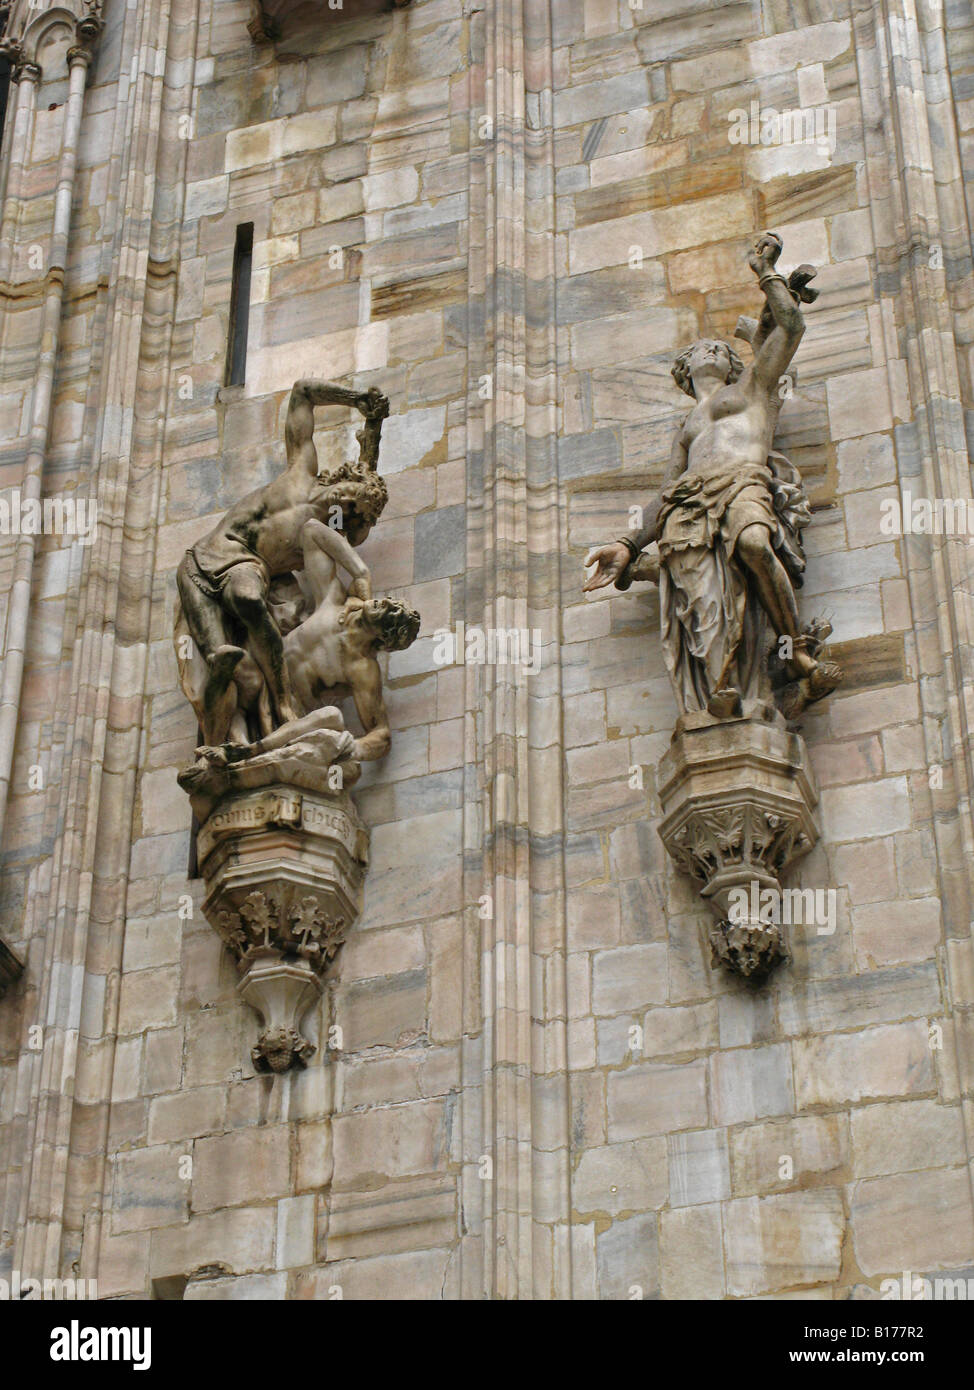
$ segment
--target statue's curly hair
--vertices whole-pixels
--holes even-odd
[[[727,379],[727,384],[737,381],[743,373],[744,364],[731,345],[723,340],[701,339],[691,345],[678,355],[671,369],[671,373],[680,389],[685,393],[696,399],[689,370],[689,358],[699,341],[718,342],[727,349],[730,361],[730,372]]]
[[[421,620],[420,614],[406,603],[388,598],[376,600],[382,611],[376,622],[378,631],[376,646],[384,650],[392,651],[405,650],[415,641],[419,631]]]
[[[349,462],[340,466],[328,474],[327,479],[323,479],[323,495],[326,500],[340,506],[353,509],[359,517],[370,525],[377,521],[388,500],[388,491],[384,479],[376,472],[356,462]]]

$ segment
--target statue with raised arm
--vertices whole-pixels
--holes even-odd
[[[379,653],[405,650],[419,635],[420,614],[399,599],[373,596],[371,572],[356,550],[380,516],[388,496],[377,470],[381,426],[390,406],[377,388],[363,393],[319,381],[299,380],[290,393],[286,423],[287,469],[236,503],[218,525],[188,550],[178,568],[174,638],[181,685],[197,716],[203,737],[193,762],[176,777],[189,796],[198,827],[194,842],[197,868],[207,887],[201,910],[238,960],[241,996],[261,1015],[264,1026],[250,1057],[257,1070],[280,1072],[304,1063],[315,1047],[299,1030],[300,1018],[321,995],[325,972],[361,911],[370,836],[348,791],[361,775],[361,761],[384,758],[392,743]],[[320,476],[314,443],[315,407],[344,404],[364,414],[357,459]],[[352,701],[362,732],[347,728],[341,702]]]
[[[786,718],[833,690],[842,678],[837,665],[819,659],[819,648],[831,629],[824,623],[800,626],[796,598],[805,566],[800,533],[811,519],[799,472],[771,446],[788,370],[805,330],[800,302],[812,302],[818,293],[807,286],[815,269],[801,265],[787,280],[774,269],[782,249],[781,237],[767,231],[757,239],[747,259],[766,298],[760,320],[741,319],[736,334],[750,342],[754,360],[746,367],[728,343],[703,339],[681,353],[671,371],[679,387],[696,401],[677,434],[660,492],[643,511],[642,525],[615,541],[592,549],[584,562],[594,568],[583,587],[587,592],[613,583],[625,590],[635,578],[659,581],[663,647],[675,693],[683,712],[705,711],[720,720],[741,715],[744,700],[769,699],[772,685]]]
[[[382,420],[388,415],[388,401],[375,387],[364,393],[313,380],[298,380],[291,391],[285,429],[287,468],[282,474],[238,501],[212,531],[188,550],[176,570],[182,618],[206,669],[201,688],[186,692],[197,706],[205,744],[220,744],[230,736],[238,697],[234,674],[247,649],[252,653],[266,689],[271,720],[278,726],[298,717],[283,654],[283,638],[271,606],[271,582],[303,568],[302,527],[312,518],[331,524],[354,546],[365,540],[386,504],[386,485],[376,471]],[[314,442],[315,406],[342,403],[360,410],[366,423],[359,435],[360,458],[321,476]],[[179,656],[185,689],[185,653]]]

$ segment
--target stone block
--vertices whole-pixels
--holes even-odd
[[[715,1054],[711,1060],[711,1084],[715,1122],[722,1125],[732,1125],[765,1117],[790,1112],[794,1106],[794,1092],[789,1048],[786,1043],[769,1046],[732,1050]]]
[[[226,1108],[226,1093],[223,1087],[214,1086],[184,1091],[178,1094],[158,1097],[150,1103],[148,1137],[151,1145],[174,1140],[191,1139],[222,1129]]]
[[[855,908],[853,912],[854,939],[857,963],[860,969],[869,970],[896,964],[934,959],[942,936],[940,899],[933,897],[903,901],[874,903]],[[887,890],[894,885],[890,880]]]
[[[276,1205],[269,1205],[258,1209],[250,1208],[227,1209],[204,1215],[191,1216],[187,1224],[153,1231],[150,1244],[150,1272],[155,1278],[189,1274],[205,1265],[224,1264],[235,1273],[272,1269],[276,1231]]]
[[[425,970],[414,970],[351,983],[341,989],[336,1000],[336,1022],[341,1029],[341,1046],[343,1051],[354,1052],[380,1046],[406,1045],[425,1033],[427,1025],[427,974]]]
[[[615,1217],[622,1213],[658,1209],[667,1199],[666,1154],[666,1138],[658,1137],[588,1149],[583,1152],[571,1180],[571,1207],[583,1216],[593,1213],[608,1213]]]
[[[730,1140],[731,1170],[735,1195],[762,1193],[792,1187],[810,1187],[827,1181],[834,1184],[844,1176],[849,1154],[847,1127],[844,1117],[832,1115],[802,1117],[753,1125],[732,1134]]]
[[[670,1206],[676,1208],[720,1201],[730,1196],[730,1184],[726,1133],[721,1130],[699,1130],[684,1134],[671,1134],[668,1139],[669,1165]]]
[[[193,1189],[193,1211],[199,1212],[257,1202],[288,1194],[291,1189],[289,1127],[284,1124],[250,1130],[244,1129],[216,1137],[199,1139],[195,1146]]]
[[[452,1244],[457,1232],[456,1197],[456,1178],[444,1175],[406,1180],[364,1193],[334,1192],[330,1202],[325,1259],[329,1261],[393,1254]]]
[[[450,1255],[450,1250],[439,1248],[343,1261],[300,1277],[295,1289],[296,1299],[320,1299],[340,1297],[347,1301],[359,1300],[368,1302],[405,1300],[422,1302],[442,1298]]]
[[[834,1281],[839,1275],[845,1220],[841,1195],[835,1188],[764,1197],[750,1197],[731,1201],[723,1208],[728,1295],[748,1297],[796,1286]]]
[[[340,1115],[334,1117],[335,1191],[356,1190],[373,1187],[379,1179],[386,1180],[433,1172],[443,1167],[446,1159],[445,1104],[440,1100],[426,1100],[359,1113]]]
[[[663,1212],[660,1217],[659,1250],[662,1298],[666,1300],[710,1300],[723,1298],[725,1293],[721,1211],[718,1204],[687,1207]]]
[[[647,1063],[633,1065],[623,1070],[610,1073],[608,1079],[608,1137],[610,1142],[701,1127],[708,1123],[706,1080],[706,1065],[702,1060],[676,1065]]]
[[[643,1008],[648,1004],[662,1002],[666,996],[667,986],[665,948],[662,944],[629,946],[606,951],[595,951],[592,961],[592,995],[593,1009],[596,1015],[608,1015]]]
[[[853,1171],[858,1178],[922,1170],[933,1164],[937,1166],[962,1164],[965,1160],[964,1128],[961,1110],[955,1105],[946,1105],[934,1100],[905,1100],[895,1103],[875,1104],[852,1110],[850,1117]]]
[[[800,1110],[817,1105],[840,1105],[862,1100],[918,1094],[933,1091],[935,1084],[926,1019],[919,1019],[889,1026],[877,1026],[856,1032],[798,1039],[793,1044],[796,1105]]]
[[[596,1236],[596,1250],[599,1296],[601,1300],[642,1299],[655,1297],[659,1290],[659,1262],[657,1216],[653,1213],[627,1217],[616,1221]]]
[[[642,1055],[649,1058],[700,1052],[718,1046],[717,1006],[714,1000],[692,1005],[650,1009],[644,1016],[642,1024],[643,1030]]]
[[[969,1263],[974,1245],[974,1221],[968,1172],[963,1166],[872,1178],[855,1184],[851,1191],[850,1220],[854,1249],[859,1268],[868,1276],[914,1271],[923,1273]]]
[[[281,1199],[277,1204],[276,1260],[279,1269],[288,1269],[313,1264],[315,1260],[315,1196],[309,1195]]]
[[[159,1144],[116,1154],[112,1204],[111,1227],[113,1234],[171,1225],[188,1221],[190,1182],[180,1174],[180,1161],[187,1153],[187,1146],[178,1144]]]

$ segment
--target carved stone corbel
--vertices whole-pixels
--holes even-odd
[[[301,1018],[322,992],[321,978],[360,913],[369,836],[346,792],[312,794],[283,785],[225,796],[198,834],[198,855],[207,890],[202,911],[235,956],[241,976],[238,992],[262,1017],[263,1027],[251,1054],[256,1070],[279,1073],[306,1062],[316,1048],[300,1031]]]
[[[272,42],[281,36],[279,25],[266,14],[261,0],[251,0],[251,18],[248,22],[247,28],[252,40],[256,44],[262,44]]]
[[[812,812],[818,798],[803,739],[787,729],[777,712],[766,706],[746,710],[741,718],[717,720],[704,713],[680,719],[671,746],[659,764],[660,797],[664,814],[659,833],[676,865],[695,881],[718,922],[710,937],[712,963],[748,978],[761,978],[788,959],[787,943],[773,911],[762,905],[762,890],[772,890],[771,897],[780,901],[781,879],[791,865],[811,850],[819,837]]]

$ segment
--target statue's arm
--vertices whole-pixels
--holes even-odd
[[[774,268],[782,248],[781,238],[773,233],[764,233],[757,241],[748,259],[766,299],[766,314],[774,324],[757,351],[753,367],[754,378],[761,387],[769,391],[776,388],[791,362],[799,345],[805,330],[804,320],[796,298],[784,277],[778,274]]]
[[[685,471],[689,459],[682,425],[674,440],[669,461],[660,490],[644,510],[642,524],[611,543],[591,549],[584,560],[585,567],[596,566],[583,585],[583,593],[605,587],[614,582],[617,588],[628,589],[632,581],[631,568],[642,549],[655,539],[659,512],[662,505],[662,491]]]
[[[305,523],[301,534],[307,564],[308,551],[320,550],[330,557],[332,561],[350,575],[355,586],[354,597],[371,598],[371,578],[369,568],[341,532],[314,518]]]
[[[369,391],[359,396],[355,404],[365,418],[365,424],[356,436],[360,449],[360,462],[372,471],[377,470],[382,423],[389,413],[389,400],[375,387],[371,387]]]
[[[369,396],[334,384],[310,379],[302,379],[295,382],[290,396],[285,426],[285,440],[288,468],[301,468],[316,477],[318,470],[318,461],[313,439],[315,420],[314,413],[315,407],[330,404],[340,404],[365,411]]]
[[[375,760],[385,756],[391,744],[389,721],[383,698],[380,667],[374,657],[357,663],[355,673],[349,673],[354,703],[365,733],[363,737],[356,739],[354,757],[363,761]]]

